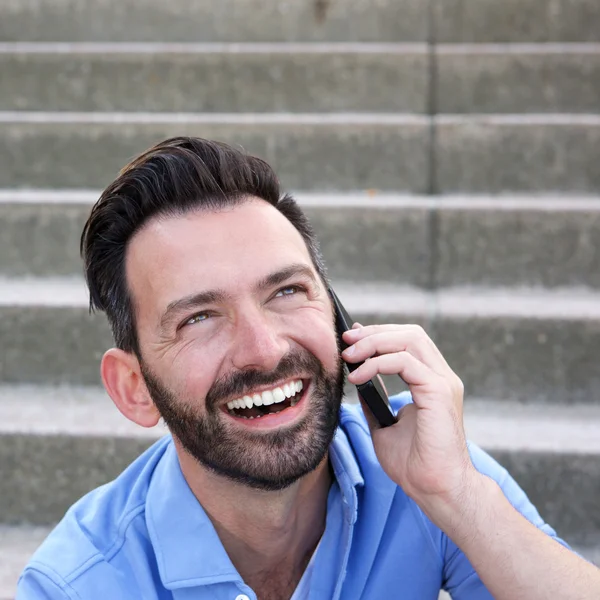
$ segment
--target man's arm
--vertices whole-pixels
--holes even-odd
[[[600,596],[600,570],[577,556],[538,529],[513,508],[496,482],[476,470],[469,455],[463,424],[463,384],[450,368],[433,342],[420,327],[407,325],[383,325],[363,327],[357,324],[343,336],[349,347],[342,355],[349,362],[367,361],[348,376],[351,383],[361,384],[380,374],[398,374],[409,386],[413,401],[400,411],[397,424],[381,429],[367,408],[362,405],[371,430],[374,446],[382,468],[420,507],[423,511],[466,555],[480,578],[496,600],[597,600]]]
[[[549,599],[590,600],[600,598],[600,570],[583,560],[532,524],[512,506],[497,483],[489,477],[477,473],[465,489],[462,497],[450,502],[431,502],[428,507],[422,507],[431,520],[446,533],[463,552],[495,600],[522,599]]]

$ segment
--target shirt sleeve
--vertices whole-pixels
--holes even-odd
[[[535,507],[521,488],[505,469],[484,451],[474,444],[469,443],[469,450],[473,464],[479,472],[495,480],[512,506],[534,525],[561,544],[568,548],[568,544],[558,537],[555,531],[547,524],[543,520]],[[465,555],[452,541],[444,536],[444,560],[443,589],[449,592],[454,600],[493,600],[493,597],[487,590]]]
[[[79,598],[79,596],[71,595],[60,585],[55,582],[53,578],[41,571],[35,568],[27,568],[22,574],[18,582],[15,600],[65,600]]]

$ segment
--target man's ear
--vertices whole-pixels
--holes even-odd
[[[144,427],[154,427],[160,419],[160,414],[151,398],[142,375],[138,359],[135,355],[113,347],[104,354],[101,364],[101,376],[105,387],[109,395],[120,412],[130,420]]]

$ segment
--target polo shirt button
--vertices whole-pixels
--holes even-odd
[[[247,595],[243,594],[239,594],[235,599],[236,600],[250,600],[250,599]]]

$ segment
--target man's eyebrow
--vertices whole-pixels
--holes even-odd
[[[317,284],[315,276],[312,270],[307,265],[301,263],[293,264],[270,274],[258,282],[256,287],[258,291],[273,287],[277,285],[285,282],[295,276],[302,276],[311,280],[313,284]]]

